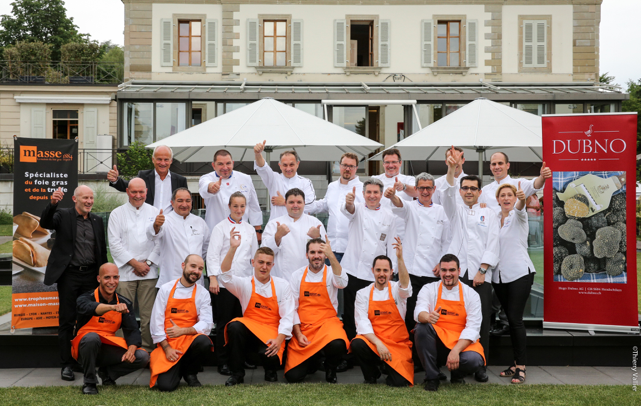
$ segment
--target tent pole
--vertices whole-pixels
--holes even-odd
[[[483,173],[483,152],[485,152],[481,149],[479,149],[477,150],[478,154],[478,169],[479,177],[481,180],[482,183]]]

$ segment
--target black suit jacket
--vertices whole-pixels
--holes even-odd
[[[47,263],[44,282],[45,285],[51,285],[57,282],[70,263],[73,255],[76,238],[77,226],[77,213],[74,206],[71,208],[57,209],[57,205],[53,206],[49,202],[42,213],[40,224],[43,228],[56,231],[56,238]],[[92,213],[89,214],[95,238],[95,256],[97,264],[96,275],[98,274],[98,268],[103,264],[108,262],[104,226],[102,218]]]
[[[155,190],[155,169],[151,169],[149,170],[140,170],[137,176],[145,181],[148,190],[147,191],[146,203],[152,205],[154,204]],[[183,187],[187,188],[188,187],[186,178],[174,172],[171,172],[171,182],[172,192],[178,188]],[[129,182],[119,177],[115,183],[110,182],[110,186],[122,192],[125,192]]]

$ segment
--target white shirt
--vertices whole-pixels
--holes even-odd
[[[383,192],[394,185],[398,177],[398,181],[410,186],[415,186],[415,178],[412,176],[404,175],[400,173],[396,176],[389,178],[385,173],[371,177],[381,180],[384,186]],[[403,241],[405,233],[405,223],[401,218],[396,218],[396,233]],[[406,201],[412,201],[413,197],[409,196],[405,191],[396,191],[396,196]],[[385,208],[391,209],[393,205],[389,198],[383,197],[381,200],[381,206]]]
[[[324,239],[326,234],[326,230],[320,221],[316,218],[305,213],[296,221],[287,214],[283,216],[272,219],[266,225],[262,240],[262,246],[271,248],[275,254],[272,275],[290,281],[292,273],[296,270],[308,264],[306,256],[306,242],[311,239],[307,234],[311,227],[316,227],[320,225],[320,236]],[[288,226],[290,232],[281,239],[280,245],[276,245],[275,236],[277,229],[277,222]]]
[[[448,186],[447,184],[446,175],[439,177],[435,182],[435,190],[432,196],[432,202],[436,204],[443,205],[442,190]],[[460,195],[460,179],[468,175],[463,172],[457,177],[455,177],[455,184],[457,191],[457,203],[463,205],[464,205],[464,201]]]
[[[438,264],[441,257],[447,252],[451,239],[450,222],[442,206],[435,204],[431,206],[424,206],[417,200],[409,202],[402,200],[403,206],[399,208],[395,206],[391,211],[406,223],[406,233],[403,241],[403,257],[409,273],[416,276],[427,277],[435,277],[432,270]]]
[[[183,328],[188,327],[192,327],[199,333],[209,335],[213,326],[213,321],[210,294],[202,285],[195,284],[190,287],[186,287],[178,280],[174,294],[174,299],[186,299],[191,298],[194,289],[196,289],[195,305],[197,309],[198,319],[197,323],[192,326],[178,326]],[[176,280],[172,280],[162,285],[157,294],[152,311],[150,323],[150,331],[154,345],[167,339],[164,325],[165,321],[165,314],[169,297]]]
[[[284,198],[288,190],[295,188],[302,190],[305,196],[306,212],[307,206],[314,202],[316,198],[314,187],[311,180],[296,174],[291,178],[287,178],[281,173],[277,173],[273,171],[267,162],[261,167],[256,166],[258,165],[254,161],[254,168],[267,188],[269,193],[268,200],[272,197],[276,197],[278,191]],[[285,206],[278,206],[272,205],[269,221],[281,216],[287,215],[287,211]]]
[[[156,237],[160,243],[160,253],[158,258],[154,257],[149,257],[152,262],[159,264],[160,268],[160,274],[156,287],[160,287],[170,281],[178,279],[183,273],[181,265],[187,256],[191,254],[196,254],[206,259],[210,236],[210,232],[204,220],[190,213],[186,219],[172,211],[165,215],[165,221]],[[152,222],[147,229],[147,239],[153,239],[155,234]],[[204,287],[203,278],[202,277],[197,283]]]
[[[521,188],[525,194],[526,198],[540,190],[534,187],[534,179],[512,178],[508,175],[499,182],[495,180],[495,181],[483,187],[481,196],[479,198],[479,203],[484,203],[496,213],[500,213],[501,209],[496,197],[496,192],[499,186],[507,183],[512,185],[518,189],[519,181],[521,184]]]
[[[329,184],[325,197],[310,204],[306,210],[307,214],[329,213],[327,230],[327,234],[333,251],[339,253],[344,253],[347,246],[349,221],[345,216],[340,213],[340,208],[345,202],[345,198],[347,194],[352,192],[354,187],[356,187],[355,202],[363,204],[364,200],[362,192],[363,188],[363,184],[359,179],[359,177],[355,177],[346,184],[342,184],[339,179]]]
[[[171,205],[171,199],[173,191],[171,184],[171,173],[169,170],[164,180],[161,180],[160,176],[156,170],[154,170],[155,183],[154,202],[153,206],[159,209],[163,209],[163,213],[167,213],[173,210],[173,208]]]
[[[132,266],[127,263],[133,259],[143,262],[151,257],[158,257],[160,250],[160,245],[156,238],[149,240],[146,236],[146,231],[149,225],[153,223],[159,212],[157,208],[145,203],[137,209],[128,201],[112,211],[109,218],[108,231],[109,248],[115,264],[119,268],[120,282],[153,279],[158,278],[158,263],[152,264],[148,273],[142,277],[135,274]]]
[[[528,274],[536,272],[533,264],[527,251],[528,246],[527,242],[529,231],[528,215],[525,207],[521,210],[513,209],[505,219],[503,225],[500,229],[500,251],[499,262],[494,272],[492,280],[493,283],[507,283],[512,282]],[[501,213],[498,213],[497,218],[500,226]]]
[[[229,205],[229,198],[235,192],[242,192],[246,199],[246,210],[242,220],[247,221],[254,226],[262,226],[262,213],[251,177],[243,173],[237,171],[233,171],[229,178],[222,180],[220,190],[215,194],[208,193],[208,187],[211,182],[217,182],[220,178],[216,172],[212,172],[204,175],[199,179],[199,193],[203,199],[207,210],[206,211],[205,220],[209,228],[213,230],[213,228],[230,214]]]
[[[467,339],[475,343],[480,338],[480,330],[482,319],[481,304],[480,297],[477,292],[462,282],[453,287],[449,291],[445,286],[442,290],[441,299],[445,300],[458,302],[460,299],[459,290],[459,286],[463,286],[463,297],[465,308],[467,314],[465,327],[461,333],[459,339]],[[414,320],[418,323],[418,315],[422,312],[431,312],[436,309],[436,305],[438,298],[438,289],[442,282],[435,282],[424,285],[418,293],[416,305],[414,312]]]
[[[350,214],[345,207],[345,201],[341,206],[341,213],[349,219],[349,238],[347,247],[340,264],[348,274],[365,281],[375,281],[371,270],[373,259],[379,255],[387,255],[392,261],[394,270],[397,270],[396,254],[392,244],[395,242],[396,230],[396,218],[389,209],[381,207],[377,210],[371,210],[363,203],[355,205],[354,214]]]
[[[268,298],[272,298],[271,281],[263,284],[253,277],[239,277],[229,272],[224,272],[221,277],[228,291],[238,298],[241,304],[243,313],[245,313],[253,292],[251,280],[254,279],[256,293],[261,296]],[[287,339],[291,338],[295,308],[294,300],[289,282],[281,278],[270,276],[274,281],[274,285],[277,297],[280,319],[277,333],[285,335]]]
[[[355,321],[357,334],[363,335],[366,334],[375,334],[368,314],[369,306],[369,298],[370,292],[374,284],[370,285],[358,291],[355,300]],[[412,293],[412,286],[409,282],[407,289],[402,289],[399,282],[390,282],[392,290],[392,296],[395,302],[401,317],[404,321],[407,308],[407,298],[411,297]],[[373,301],[385,301],[390,298],[387,285],[383,290],[378,290],[374,286]]]
[[[334,274],[331,266],[327,266],[326,288],[330,299],[335,310],[338,311],[338,290],[346,287],[348,283],[348,276],[342,268],[340,275],[338,277]],[[300,287],[303,275],[307,266],[306,266],[293,273],[290,282],[295,303],[296,311],[294,315],[294,325],[300,324],[300,320],[298,312],[300,293]],[[323,269],[316,274],[309,269],[305,281],[311,283],[318,283],[322,282],[323,276]]]
[[[207,252],[207,262],[208,276],[216,276],[220,287],[224,289],[224,285],[221,281],[221,265],[230,247],[230,233],[232,228],[239,232],[241,237],[241,243],[235,252],[229,272],[242,277],[250,277],[253,273],[253,268],[251,262],[258,247],[257,237],[253,226],[243,220],[239,225],[227,217],[215,226],[212,231]]]
[[[448,253],[456,255],[460,262],[461,275],[465,275],[466,270],[469,280],[473,279],[482,263],[489,264],[485,280],[489,284],[492,280],[492,267],[497,265],[499,258],[499,223],[493,210],[488,207],[481,208],[479,202],[470,209],[467,205],[456,205],[456,198],[457,190],[455,186],[450,186],[446,181],[447,189],[443,192],[444,203],[443,207],[451,223],[452,238]]]

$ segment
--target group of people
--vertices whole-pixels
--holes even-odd
[[[174,155],[166,145],[155,148],[152,159],[154,169],[143,171],[128,182],[119,177],[116,165],[106,176],[112,187],[127,193],[128,201],[111,213],[107,231],[113,263],[108,263],[104,227],[101,218],[91,213],[94,192],[85,185],[74,190],[74,208],[58,209],[64,193],[58,188],[42,213],[41,226],[57,231],[44,282],[56,283],[60,299],[59,338],[63,380],[74,380],[74,368],[84,371],[83,394],[98,394],[96,368],[103,385],[113,385],[119,377],[149,364],[151,371],[150,387],[172,392],[183,378],[189,386],[200,386],[197,375],[214,345],[209,337],[214,324],[218,373],[229,376],[226,386],[243,383],[246,368],[255,368],[256,359],[263,364],[266,381],[278,381],[277,370],[283,365],[287,382],[302,382],[308,374],[324,368],[327,383],[337,383],[337,373],[359,364],[366,383],[376,383],[383,373],[389,386],[413,386],[415,370],[425,370],[425,390],[435,391],[446,376],[438,371],[444,365],[451,371],[451,382],[460,384],[469,373],[478,381],[486,382],[493,289],[506,312],[514,350],[514,363],[500,374],[519,384],[525,381],[525,332],[522,316],[535,271],[527,253],[528,225],[524,199],[540,190],[552,171],[543,164],[540,176],[532,180],[510,178],[508,155],[498,152],[490,158],[495,181],[482,188],[481,178],[463,173],[464,151],[454,147],[446,151],[447,174],[438,179],[424,172],[415,177],[401,175],[402,159],[397,149],[383,151],[384,173],[361,182],[357,176],[358,156],[347,152],[340,157],[340,178],[329,184],[325,197],[317,200],[312,182],[296,173],[300,162],[295,150],[281,153],[278,173],[262,158],[266,142],[254,146],[255,169],[266,186],[271,202],[271,215],[263,231],[261,211],[251,177],[234,170],[234,160],[227,150],[216,151],[212,165],[214,171],[199,178],[199,192],[207,209],[205,219],[192,214],[192,197],[185,178],[169,170]],[[329,213],[327,228],[312,214]],[[140,316],[140,330],[134,315],[134,299]]]

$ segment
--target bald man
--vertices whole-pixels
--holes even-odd
[[[73,195],[74,208],[58,209],[58,203],[63,199],[64,193],[61,187],[51,195],[50,202],[42,212],[40,224],[43,228],[56,231],[56,236],[47,264],[44,281],[45,285],[57,284],[59,299],[59,316],[58,339],[60,348],[61,372],[61,379],[71,381],[75,379],[72,367],[76,365],[71,356],[71,343],[76,315],[76,300],[82,294],[98,286],[97,278],[99,266],[107,262],[104,224],[101,217],[91,213],[94,201],[92,188],[82,185],[76,188]]]

